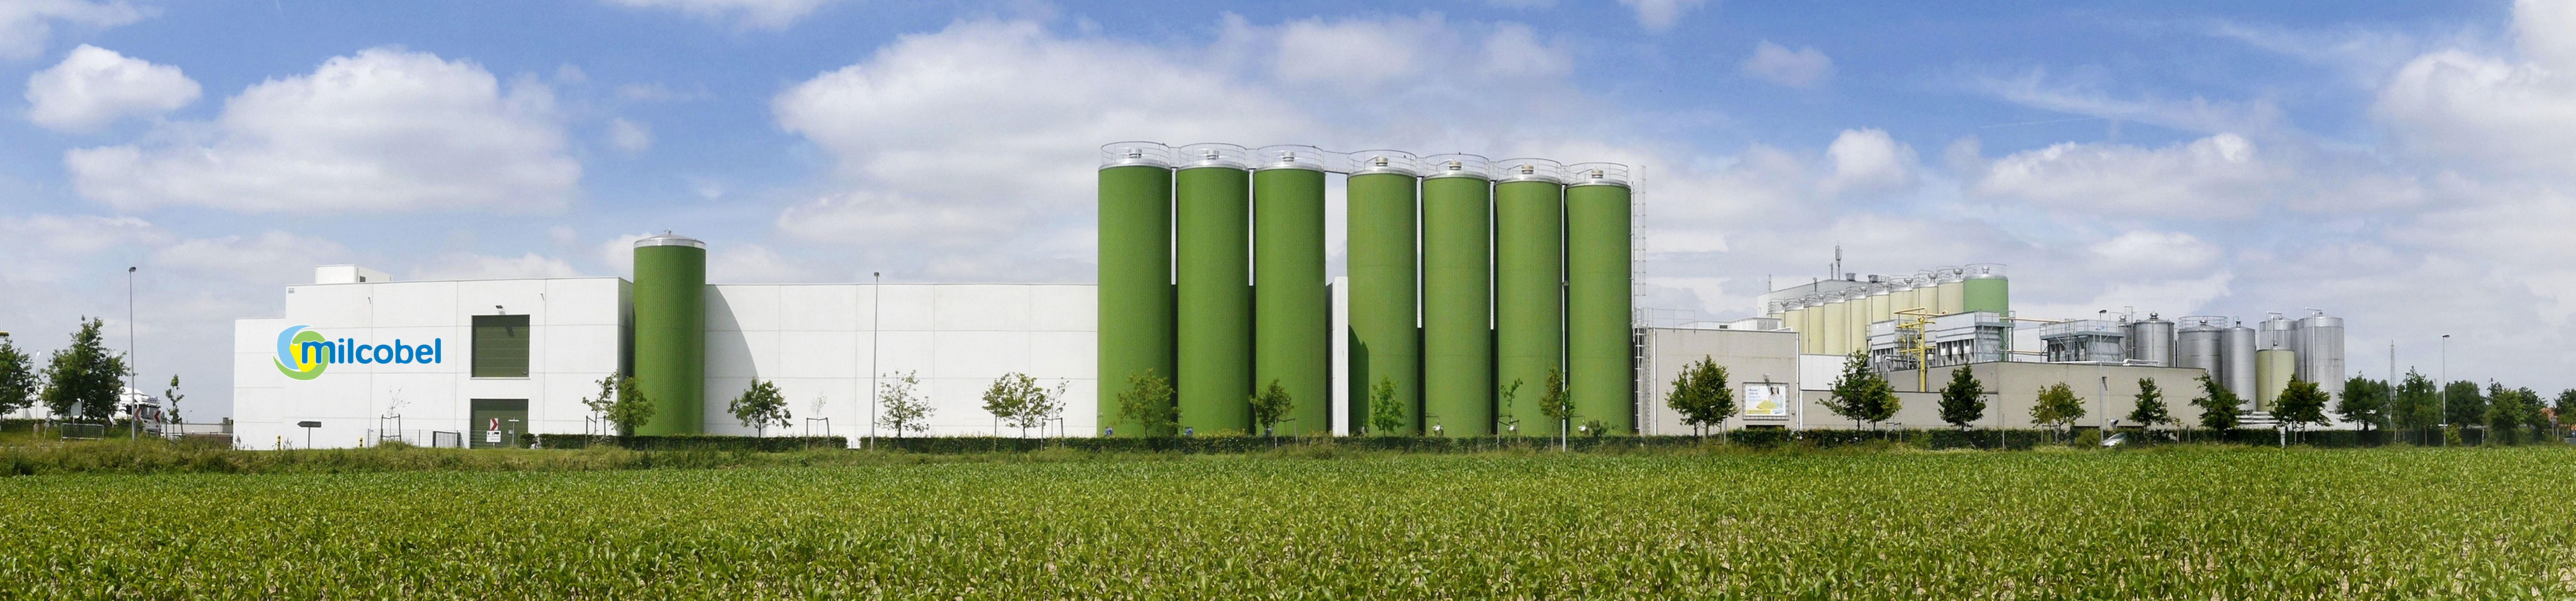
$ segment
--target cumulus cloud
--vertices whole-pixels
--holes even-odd
[[[1826,154],[1833,162],[1833,176],[1823,184],[1830,191],[1862,193],[1895,191],[1913,188],[1917,184],[1916,169],[1918,158],[1911,146],[1896,142],[1883,130],[1874,129],[1844,130],[1828,148]]]
[[[2280,174],[2264,162],[2255,142],[2235,134],[2221,134],[2158,149],[2106,143],[2061,143],[2037,150],[2019,152],[1992,161],[1972,185],[1973,192],[2031,202],[2048,208],[2208,218],[2234,218],[2255,214],[2259,201],[2270,196],[2260,192]]]
[[[607,0],[609,3],[634,8],[678,11],[702,20],[739,27],[774,30],[783,29],[832,0]]]
[[[1647,30],[1658,32],[1668,30],[1678,23],[1681,17],[1705,4],[1705,0],[1619,0],[1621,4],[1629,7],[1633,10],[1640,25]]]
[[[1834,67],[1830,57],[1812,47],[1793,50],[1764,39],[1757,46],[1753,55],[1740,63],[1740,70],[1747,75],[1784,86],[1795,88],[1810,88],[1820,85],[1833,73]]]
[[[2089,246],[2087,250],[2098,257],[2098,267],[2121,273],[2154,276],[2203,273],[2220,259],[2220,248],[2190,233],[2139,230],[2125,233]]]
[[[136,8],[121,0],[94,2],[82,0],[13,0],[0,4],[0,58],[24,59],[41,54],[49,41],[56,22],[79,27],[102,29],[129,24],[155,14],[153,10]]]
[[[388,47],[330,59],[309,75],[264,81],[229,99],[221,116],[209,123],[172,123],[136,144],[70,150],[65,159],[79,193],[128,211],[168,205],[201,206],[255,212],[316,212],[491,208],[542,211],[563,206],[572,199],[582,169],[565,151],[564,132],[549,89],[527,80],[504,88],[495,77],[476,64]]]
[[[349,251],[342,245],[330,240],[299,236],[288,232],[272,230],[253,236],[234,236],[189,239],[154,250],[151,258],[155,264],[225,273],[245,280],[266,284],[280,284],[299,281],[310,275],[312,266],[344,260]]]
[[[2561,3],[2526,1],[2515,4],[2515,28],[2523,60],[2517,61],[2452,48],[2424,54],[2401,66],[2379,93],[2373,111],[2404,149],[2452,167],[2487,173],[2563,176],[2576,166],[2576,7]]]
[[[620,118],[613,118],[607,126],[607,138],[612,147],[630,154],[639,153],[650,148],[654,140],[649,126]]]
[[[560,258],[549,257],[530,252],[517,257],[492,256],[469,253],[452,253],[433,258],[410,272],[410,280],[448,280],[581,277],[582,273]]]
[[[85,44],[72,51],[60,64],[29,76],[25,98],[32,104],[27,117],[34,124],[59,131],[87,131],[123,116],[156,116],[191,104],[201,93],[199,84],[185,76],[178,67],[155,64]]]

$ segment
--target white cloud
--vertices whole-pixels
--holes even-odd
[[[2086,249],[2098,257],[2098,268],[2124,274],[2154,276],[2203,273],[2220,259],[2220,248],[2187,232],[2164,232],[2140,230],[2128,232],[2090,246]]]
[[[542,256],[532,252],[516,257],[503,257],[464,253],[450,253],[430,260],[411,271],[409,280],[447,280],[578,277],[585,275],[560,258]]]
[[[2261,153],[2252,141],[2234,134],[2222,134],[2157,149],[2105,143],[2061,143],[2042,149],[2016,153],[1992,161],[1972,183],[1972,192],[2038,203],[2044,207],[2084,211],[2099,211],[2133,215],[2148,214],[2204,218],[2232,218],[2254,214],[2260,203],[2273,197],[2265,189],[2283,174],[2263,162]]]
[[[1913,188],[1917,183],[1917,153],[1908,145],[1896,142],[1882,129],[1844,130],[1827,149],[1827,156],[1833,161],[1834,173],[1823,185],[1829,191],[1863,193],[1899,191]]]
[[[653,142],[653,136],[648,126],[621,118],[612,118],[607,129],[607,137],[612,147],[630,154],[640,153],[650,148]]]
[[[1436,14],[1417,19],[1397,18],[1381,21],[1308,19],[1282,25],[1276,35],[1278,47],[1275,63],[1277,78],[1290,82],[1321,82],[1362,86],[1374,86],[1408,79],[1433,66],[1433,57],[1417,55],[1431,50],[1419,42],[1427,38],[1450,36],[1448,28]]]
[[[60,64],[29,76],[25,98],[32,104],[27,117],[34,124],[59,131],[87,131],[124,116],[156,116],[191,104],[201,93],[199,84],[185,76],[178,67],[156,64],[85,44],[73,50]]]
[[[606,0],[610,3],[635,8],[675,10],[703,20],[740,27],[776,30],[786,28],[797,20],[811,13],[830,0]]]
[[[1706,3],[1705,0],[1619,0],[1620,3],[1633,9],[1640,24],[1645,30],[1658,32],[1665,31],[1676,25],[1682,16]]]
[[[2270,132],[2282,128],[2283,117],[2278,106],[2267,100],[2224,101],[2195,96],[2187,100],[2172,100],[2146,95],[2133,99],[2116,98],[2091,81],[2055,81],[2045,69],[2033,69],[2018,77],[1982,79],[1977,83],[1989,93],[2009,102],[2051,111],[2109,119],[2144,123],[2188,131],[2211,133],[2225,132],[2252,133]]]
[[[2576,57],[2555,57],[2555,36],[2576,37],[2568,31],[2535,32],[2525,27],[2525,46],[2543,58],[2569,60],[2560,64],[2533,62],[2516,63],[2459,50],[2443,50],[2424,55],[2403,65],[2380,92],[2374,109],[2382,124],[2404,149],[2443,163],[2478,172],[2565,175],[2576,166]],[[2534,43],[2534,37],[2552,41]]]
[[[298,236],[287,232],[271,230],[255,236],[231,236],[185,240],[154,250],[151,262],[161,265],[221,272],[248,281],[272,285],[299,282],[310,276],[312,265],[342,262],[349,252],[342,244],[328,240]]]
[[[265,81],[228,100],[222,116],[210,123],[173,123],[136,144],[70,150],[65,159],[80,194],[128,211],[170,205],[213,207],[254,212],[313,212],[491,208],[510,210],[546,210],[564,206],[573,196],[582,168],[564,152],[564,133],[549,90],[529,80],[513,84],[505,94],[497,79],[474,63],[380,47],[328,60],[311,75]]]
[[[24,59],[40,54],[50,40],[55,20],[76,26],[99,29],[114,27],[135,22],[158,12],[150,9],[138,9],[121,0],[90,2],[82,0],[12,0],[0,3],[0,58]]]
[[[1834,67],[1830,57],[1812,47],[1802,48],[1794,51],[1768,40],[1763,40],[1757,46],[1753,55],[1740,64],[1741,71],[1747,75],[1792,88],[1811,88],[1821,84],[1833,74]]]

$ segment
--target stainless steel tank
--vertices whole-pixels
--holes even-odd
[[[2347,374],[2344,350],[2345,330],[2343,319],[2319,312],[2297,321],[2293,348],[2297,351],[2296,378],[2318,384],[2325,390],[2339,395]]]
[[[2127,335],[2128,357],[2135,363],[2151,366],[2166,367],[2174,365],[2174,349],[2176,342],[2176,326],[2174,322],[2163,320],[2151,313],[2148,319],[2127,324]]]
[[[2175,366],[2202,370],[2224,387],[2225,383],[2223,352],[2227,318],[2216,316],[2188,316],[2180,320],[2175,339]]]
[[[2251,402],[2258,381],[2256,371],[2257,335],[2255,330],[2239,324],[2224,330],[2223,345],[2221,353],[2224,365],[2222,370],[2223,382],[2229,391],[2245,401]]]
[[[2297,327],[2297,322],[2274,313],[2270,318],[2260,322],[2257,331],[2256,345],[2258,350],[2281,349],[2297,351],[2298,349],[2294,331]]]

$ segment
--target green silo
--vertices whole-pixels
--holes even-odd
[[[635,315],[633,374],[642,392],[655,408],[651,419],[634,431],[639,435],[667,435],[698,434],[703,431],[705,250],[704,242],[667,232],[638,240],[634,245],[632,302]]]
[[[1149,373],[1168,382],[1175,376],[1175,298],[1171,280],[1172,172],[1169,166],[1169,147],[1154,142],[1124,142],[1103,146],[1103,163],[1098,175],[1099,214],[1097,427],[1120,436],[1147,436],[1142,425],[1122,420],[1118,395],[1129,388],[1130,377]]]
[[[1579,421],[1601,420],[1613,434],[1633,434],[1635,429],[1632,323],[1631,190],[1626,166],[1612,163],[1573,164],[1565,193],[1566,261],[1566,340],[1570,395]]]
[[[1196,144],[1183,147],[1177,158],[1182,164],[1175,175],[1175,255],[1177,283],[1177,384],[1180,426],[1201,435],[1250,432],[1249,396],[1252,392],[1252,291],[1249,283],[1250,173],[1246,167],[1247,149],[1232,144]]]
[[[1422,365],[1417,279],[1417,162],[1412,155],[1398,151],[1372,150],[1352,154],[1357,164],[1347,182],[1348,322],[1352,339],[1348,388],[1352,401],[1349,413],[1355,429],[1384,434],[1417,434],[1421,433]],[[1377,432],[1372,423],[1371,388],[1382,380],[1392,385],[1392,400],[1399,408],[1401,426],[1386,432]]]
[[[1325,175],[1322,150],[1309,146],[1266,146],[1256,153],[1257,169],[1253,174],[1254,274],[1253,390],[1257,395],[1276,381],[1291,398],[1291,408],[1273,431],[1279,435],[1330,434],[1330,305],[1325,272]]]
[[[2009,284],[2001,264],[1973,264],[1966,266],[1966,278],[1961,287],[1961,310],[1965,312],[1986,311],[2009,317]]]
[[[1566,209],[1561,164],[1543,159],[1515,158],[1498,162],[1499,180],[1493,187],[1494,219],[1494,324],[1497,391],[1513,390],[1513,401],[1508,414],[1498,414],[1497,433],[1524,435],[1554,435],[1557,426],[1545,417],[1540,403],[1550,371],[1564,369]]]
[[[1491,188],[1488,160],[1474,155],[1456,154],[1427,157],[1427,176],[1421,183],[1422,206],[1424,426],[1426,433],[1455,437],[1490,434],[1494,416],[1493,341],[1491,326]]]

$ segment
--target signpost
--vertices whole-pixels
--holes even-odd
[[[306,420],[297,422],[298,427],[306,429],[307,433],[307,449],[312,448],[312,438],[313,430],[318,428],[322,425],[320,421]]]

